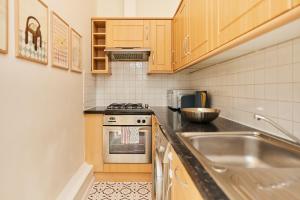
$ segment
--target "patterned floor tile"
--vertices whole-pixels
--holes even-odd
[[[151,200],[151,192],[152,184],[148,182],[95,182],[89,192],[87,200]]]

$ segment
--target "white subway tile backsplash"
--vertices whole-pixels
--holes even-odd
[[[294,99],[295,102],[300,102],[300,83],[294,83],[293,85]]]
[[[277,87],[277,92],[279,102],[280,101],[292,101],[293,97],[293,84],[279,84],[275,87]]]
[[[265,82],[265,70],[263,69],[257,69],[259,70],[255,70],[254,75],[254,83],[257,84],[264,84]]]
[[[294,109],[293,107],[294,114],[293,118],[294,116],[294,121],[295,121],[300,123],[300,103],[294,103]]]
[[[272,67],[270,68],[266,68],[265,71],[265,83],[275,83],[277,82],[278,72],[277,68],[276,67]]]
[[[286,120],[293,120],[293,103],[291,102],[278,102],[278,118]]]
[[[277,100],[278,98],[278,94],[277,85],[275,84],[266,84],[265,87],[265,99],[272,100]]]
[[[296,39],[293,41],[293,59],[294,63],[299,62],[300,62],[300,58],[299,54],[300,50],[300,38]]]
[[[205,87],[212,97],[212,107],[219,107],[224,111],[221,115],[236,121],[253,126],[256,128],[269,132],[281,137],[285,137],[280,132],[268,124],[262,121],[257,121],[253,119],[253,114],[256,113],[266,115],[285,128],[296,135],[300,138],[300,58],[299,54],[300,50],[300,39],[295,39],[258,52],[235,59],[223,64],[219,64],[206,69],[201,70],[191,75],[191,86],[198,88]],[[227,103],[229,98],[231,98],[231,104]]]
[[[279,67],[280,65],[284,65],[289,64],[293,62],[293,43],[291,40],[290,42],[286,42],[278,46],[277,52],[278,62]]]
[[[293,68],[293,81],[296,82],[300,82],[300,62],[296,63],[294,63]]]
[[[182,73],[177,74],[173,75],[147,75],[148,64],[144,62],[113,62],[111,68],[112,66],[112,75],[103,77],[104,76],[98,76],[96,82],[97,86],[96,93],[97,106],[105,106],[114,102],[131,102],[135,103],[139,102],[143,103],[147,103],[152,106],[167,106],[167,100],[166,95],[168,89],[175,89],[190,88],[189,75]]]
[[[279,66],[277,69],[277,81],[275,82],[280,83],[291,83],[293,80],[293,66],[291,65],[282,65],[284,66]]]

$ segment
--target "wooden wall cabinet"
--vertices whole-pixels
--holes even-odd
[[[110,74],[110,69],[108,63],[108,58],[104,50],[106,47],[106,21],[104,20],[92,20],[92,45],[91,49],[92,53],[92,58],[91,69],[92,73],[99,74]]]
[[[178,69],[192,61],[196,60],[201,56],[207,53],[209,50],[210,23],[212,18],[209,9],[209,0],[183,0],[174,19],[173,25],[174,25],[173,31],[174,41],[173,45],[175,58],[173,65],[174,65],[174,70]]]
[[[188,174],[176,153],[172,147],[172,155],[171,168],[173,172],[173,178],[172,180],[173,182],[171,190],[171,200],[201,200],[203,199],[201,195]]]
[[[145,47],[145,45],[149,44],[149,38],[150,30],[144,27],[144,20],[107,20],[107,46],[110,47]]]
[[[151,54],[149,60],[149,68],[148,72],[151,73],[172,73],[173,71],[171,62],[172,58],[171,59],[172,55],[171,49],[172,49],[171,26],[171,20],[151,20],[149,21],[150,25],[150,41]]]
[[[300,0],[293,0],[293,5],[294,7],[300,5]]]
[[[209,40],[211,19],[211,14],[209,11],[209,1],[211,0],[188,0],[189,6],[188,5],[189,11],[189,33],[187,37],[188,41],[188,52],[190,55],[190,61],[193,61],[205,54],[209,51]]]
[[[216,29],[218,40],[218,47],[254,29],[260,25],[290,9],[291,5],[290,0],[278,0],[274,1],[264,0],[228,0],[224,1],[222,0],[218,0],[215,6],[216,11],[214,17],[218,18],[217,19],[217,24]]]

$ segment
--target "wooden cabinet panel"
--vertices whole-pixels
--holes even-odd
[[[188,43],[190,58],[191,62],[195,60],[209,51],[209,25],[210,15],[208,7],[208,1],[210,0],[189,0],[189,21],[190,25],[189,26]]]
[[[179,25],[179,16],[177,15],[175,15],[173,22],[173,28],[172,32],[173,40],[173,45],[172,49],[173,53],[173,69],[176,70],[180,68],[181,67],[180,56],[182,45],[181,37],[180,35],[182,30],[180,29]]]
[[[273,18],[283,13],[284,12],[285,12],[292,8],[291,1],[289,0],[278,0],[274,1],[270,1],[270,12],[271,16],[269,17]]]
[[[107,46],[110,47],[144,47],[144,39],[145,35],[144,30],[144,21],[142,20],[108,20],[107,23]]]
[[[102,172],[103,170],[103,158],[102,153],[103,123],[103,115],[95,114],[89,114],[85,115],[85,161],[90,164],[94,166],[93,167],[94,172]]]
[[[245,33],[267,21],[270,17],[270,5],[269,0],[217,0],[216,9],[217,9],[216,16],[218,25],[217,25],[218,47]]]
[[[180,8],[179,7],[178,16],[178,25],[179,33],[178,37],[180,41],[180,55],[179,53],[180,59],[180,66],[182,66],[188,63],[189,62],[188,41],[189,22],[189,19],[188,0],[183,0],[183,1]]]
[[[174,150],[172,148],[172,155],[171,168],[173,172],[173,184],[171,190],[171,200],[182,200],[184,199],[189,200],[201,200],[203,199],[200,194],[181,162]]]
[[[151,46],[150,46],[152,50],[151,55],[149,61],[149,72],[172,72],[171,57],[171,48],[172,50],[171,41],[171,21],[169,20],[151,20],[151,35],[150,33],[151,41]]]
[[[293,0],[293,6],[297,6],[300,5],[300,0]]]

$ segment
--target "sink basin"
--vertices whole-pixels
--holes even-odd
[[[220,186],[230,199],[243,200],[257,200],[255,199],[267,200],[271,199],[274,200],[291,199],[300,200],[300,146],[282,139],[266,134],[258,132],[215,132],[211,133],[178,133],[179,137],[183,142],[199,161],[216,182]]]
[[[250,168],[291,168],[300,167],[300,151],[291,145],[278,141],[277,141],[262,134],[256,133],[210,133],[206,134],[200,133],[181,133],[180,136],[186,143],[200,153],[211,162],[227,166]]]

